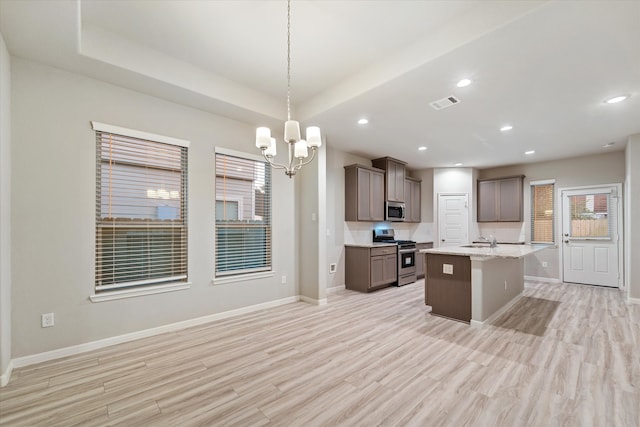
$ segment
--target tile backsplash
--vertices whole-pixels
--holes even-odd
[[[395,223],[385,222],[374,223],[366,222],[344,222],[344,244],[370,244],[372,241],[372,231],[376,228],[391,228],[395,230],[395,235],[396,239],[411,240],[418,242],[429,242],[433,241],[433,223],[407,223],[393,222]]]
[[[478,223],[478,227],[481,235],[485,237],[492,235],[500,242],[524,242],[526,237],[525,230],[525,222],[516,222],[510,223]],[[477,240],[477,236],[471,236],[471,240]]]

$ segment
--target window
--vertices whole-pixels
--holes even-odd
[[[554,180],[548,180],[546,181],[534,181],[530,183],[531,187],[531,241],[538,243],[554,243]]]
[[[96,265],[95,288],[97,292],[187,281],[187,142],[92,122],[96,133],[97,161],[96,186]]]
[[[238,153],[217,149],[215,156],[216,181],[215,188],[216,211],[215,242],[215,276],[220,277],[271,270],[271,168],[263,161]]]

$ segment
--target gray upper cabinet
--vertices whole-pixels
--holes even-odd
[[[387,201],[404,202],[406,201],[405,188],[405,167],[406,163],[390,157],[385,157],[372,160],[373,166],[377,168],[382,169],[386,172],[385,177],[385,197]]]
[[[413,222],[417,223],[421,222],[421,181],[411,177],[406,177],[404,183],[405,191],[405,222]]]
[[[477,209],[477,222],[523,222],[523,175],[490,180],[478,180],[477,185],[478,198]]]
[[[385,175],[383,170],[359,165],[350,165],[345,167],[345,221],[384,221],[384,179]]]

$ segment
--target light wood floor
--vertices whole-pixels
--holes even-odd
[[[297,303],[15,370],[8,386],[0,390],[0,425],[20,426],[123,425],[129,426],[200,425],[372,426],[379,425],[447,426],[640,426],[640,305],[626,305],[619,290],[575,285],[529,283],[520,302],[491,326],[475,329],[461,323],[429,315],[423,301],[423,281],[400,288],[389,288],[368,295],[344,290],[329,297],[329,305],[320,307]]]

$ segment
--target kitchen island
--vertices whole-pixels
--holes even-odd
[[[521,296],[524,289],[524,257],[528,255],[548,247],[548,245],[499,245],[495,247],[475,244],[462,246],[427,249],[419,250],[424,255],[425,273],[425,304],[432,307],[432,314],[451,318],[469,323],[475,327],[492,321],[514,304]]]

